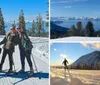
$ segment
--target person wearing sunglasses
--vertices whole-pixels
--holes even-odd
[[[27,33],[23,31],[22,28],[19,27],[16,29],[18,32],[19,40],[18,38],[19,42],[19,47],[20,53],[21,67],[21,71],[20,69],[19,73],[25,72],[25,56],[26,58],[30,68],[30,72],[33,72],[34,74],[33,69],[31,58],[31,51],[33,47],[33,46],[27,34],[25,34]]]
[[[11,26],[10,31],[4,38],[0,43],[1,46],[3,43],[3,50],[4,48],[3,53],[0,65],[0,71],[2,71],[2,67],[4,63],[5,59],[8,53],[9,60],[9,64],[10,68],[9,68],[8,72],[13,72],[13,63],[14,65],[13,60],[13,54],[15,49],[15,45],[17,45],[16,40],[16,30],[12,27]]]

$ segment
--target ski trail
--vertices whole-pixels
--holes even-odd
[[[49,73],[49,50],[48,38],[32,37],[30,37],[31,40],[33,44],[33,48],[32,53],[37,66],[37,68],[39,72],[42,71],[44,73]],[[0,85],[14,85],[12,84],[11,83],[11,82],[14,83],[17,83],[15,84],[16,85],[49,85],[49,78],[43,78],[39,79],[38,77],[32,77],[28,79],[24,80],[21,80],[23,79],[19,76],[15,77],[5,77],[0,79]],[[20,59],[19,49],[17,45],[15,48],[15,53],[14,51],[13,57],[15,66],[15,70],[16,68],[18,72],[21,68],[21,64]],[[8,56],[7,56],[4,63],[3,67],[3,71],[5,69],[9,69],[9,67]],[[29,70],[29,66],[25,58],[25,71],[28,71]],[[3,38],[3,36],[0,36],[0,42]],[[34,65],[33,64],[33,69],[35,69]],[[18,83],[15,82],[17,82],[20,81],[22,81]],[[1,58],[0,56],[0,62],[1,60]],[[2,52],[1,55],[2,57]]]

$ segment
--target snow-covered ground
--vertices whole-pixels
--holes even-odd
[[[71,41],[76,42],[84,42],[82,41],[91,42],[100,42],[100,37],[84,37],[75,36],[71,37],[67,37],[55,39],[51,39],[51,42],[73,42]]]
[[[50,80],[51,85],[100,85],[100,71],[98,70],[67,70],[66,73],[64,69],[60,69],[52,68],[51,67],[50,78],[51,82]]]
[[[41,72],[40,75],[41,79],[40,79],[37,77],[32,77],[26,80],[22,81],[20,80],[23,80],[23,76],[7,77],[5,77],[1,76],[3,73],[0,73],[0,81],[0,85],[13,85],[14,82],[16,85],[49,85],[49,77],[48,79],[49,71],[49,39],[47,38],[31,37],[30,38],[32,42],[34,47],[33,48],[32,53],[36,63],[38,71]],[[18,72],[21,68],[21,66],[20,59],[19,50],[18,46],[15,47],[15,51],[13,55],[13,56],[15,67],[15,68]],[[9,65],[8,56],[7,56],[3,66],[3,69],[9,69]],[[30,69],[26,60],[25,61],[25,70],[28,71]],[[3,38],[3,36],[0,36],[0,42]],[[0,55],[0,60],[1,62],[2,53]],[[33,67],[35,71],[34,63],[33,66]],[[2,47],[1,45],[0,47]],[[1,78],[2,77],[4,78]],[[22,82],[19,82],[20,81]]]

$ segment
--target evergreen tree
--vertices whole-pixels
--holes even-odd
[[[28,31],[29,36],[35,36],[36,32],[35,21],[33,19],[32,25],[32,29],[31,27]]]
[[[15,20],[12,25],[13,28],[16,28],[16,25]]]
[[[47,15],[47,20],[46,27],[49,27],[49,21],[48,23],[49,17],[49,11],[47,11],[46,17]],[[47,2],[48,7],[49,9],[49,2]]]
[[[72,35],[72,36],[76,36],[76,29],[74,24],[71,29]]]
[[[94,34],[94,30],[93,23],[90,21],[89,20],[86,26],[85,35],[88,36],[92,37]]]
[[[35,21],[33,19],[32,26],[32,32],[34,36],[36,34],[35,30],[36,32]]]
[[[0,34],[3,35],[5,34],[5,29],[4,18],[3,17],[1,7],[0,9]]]
[[[39,13],[36,19],[36,25],[38,33],[39,38],[41,33],[41,32],[43,29],[43,22],[42,17]]]
[[[98,30],[96,34],[98,38],[99,36],[100,38],[100,30]]]
[[[26,31],[25,24],[24,13],[22,9],[21,10],[19,17],[19,27],[20,27],[24,30],[22,31]]]
[[[77,24],[77,35],[80,36],[82,35],[82,24],[80,20]]]

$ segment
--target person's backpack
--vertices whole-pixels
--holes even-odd
[[[25,32],[23,32],[22,37],[24,40],[23,46],[26,51],[29,50],[29,51],[32,50],[33,46],[32,43],[29,38]],[[25,35],[26,37],[27,38],[24,37]]]
[[[31,41],[27,40],[29,41],[24,42],[24,47],[26,51],[28,50],[32,50],[33,46]]]

